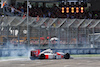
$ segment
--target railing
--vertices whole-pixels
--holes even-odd
[[[20,11],[21,10],[17,10],[17,9],[13,7],[7,6],[6,6],[3,8],[4,14],[10,16],[8,15],[13,16],[20,16],[27,15],[25,13]],[[14,13],[11,12],[11,11],[12,8],[14,9]]]

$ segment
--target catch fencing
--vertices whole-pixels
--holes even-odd
[[[15,17],[4,16],[6,17],[0,17],[0,47],[3,48],[13,47],[14,48],[20,48],[24,46],[30,47],[30,46],[36,49],[45,49],[49,48],[54,49],[60,49],[77,48],[100,48],[100,20],[98,19],[76,19],[60,18],[47,18],[33,17],[29,17],[28,23],[26,17],[19,17],[13,16]]]

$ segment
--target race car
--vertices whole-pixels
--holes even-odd
[[[48,50],[45,50],[41,52],[39,51],[41,50],[31,50],[30,54],[30,58],[31,60],[36,59],[69,59],[70,58],[70,54],[68,53],[59,52],[53,53],[54,52],[50,49],[46,49]]]

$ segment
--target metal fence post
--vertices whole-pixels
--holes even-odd
[[[30,46],[30,42],[29,31],[29,0],[27,0],[27,36],[28,44],[28,48]]]
[[[94,39],[95,41],[94,36],[95,38],[94,33],[94,27],[93,29],[93,47],[95,47],[95,46]]]
[[[85,35],[85,48],[87,44],[87,38],[86,34],[87,36],[86,28],[84,29]]]
[[[78,31],[79,31],[77,27],[76,30],[76,38],[77,42],[76,43],[76,47],[78,47],[78,42],[79,44],[78,40],[79,41],[78,33],[79,35]]]
[[[50,49],[50,43],[51,45],[50,40],[50,35],[51,27],[49,27],[48,30],[49,38],[49,42],[48,46]]]
[[[39,34],[38,32],[39,36],[39,45],[38,46],[40,50],[40,37],[41,31],[41,27],[39,25]]]
[[[68,43],[67,44],[69,49],[69,26],[67,29],[67,41]]]
[[[20,40],[19,42],[20,38],[20,27],[18,25],[18,48],[19,46]]]
[[[89,28],[87,29],[88,37],[88,42],[89,46],[91,46],[90,43],[90,39],[89,32]]]
[[[58,40],[59,38],[58,43],[58,45],[57,43],[59,49],[60,47],[60,32],[61,32],[60,28],[57,28],[58,32],[57,30],[58,36]]]
[[[9,49],[8,41],[9,43],[9,37],[8,39],[9,33],[9,26],[7,26],[7,46]]]

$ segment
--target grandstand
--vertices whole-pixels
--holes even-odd
[[[61,49],[72,48],[99,48],[100,46],[100,19],[99,21],[98,17],[88,17],[88,15],[87,14],[87,19],[84,15],[85,14],[79,14],[80,16],[82,15],[84,16],[82,17],[76,17],[72,18],[68,17],[66,18],[65,14],[61,14],[61,12],[59,12],[61,8],[57,6],[58,11],[56,13],[56,9],[52,15],[51,16],[45,14],[45,15],[45,17],[43,16],[44,14],[40,14],[43,12],[46,12],[39,9],[37,7],[37,13],[32,15],[32,13],[36,13],[34,12],[35,11],[31,12],[33,10],[29,9],[29,12],[31,13],[28,17],[28,23],[27,20],[26,14],[27,10],[24,9],[24,12],[17,8],[18,7],[17,4],[20,2],[24,2],[24,0],[18,1],[20,0],[15,0],[17,1],[7,2],[10,6],[5,6],[3,9],[4,13],[4,17],[2,16],[0,16],[0,46],[3,47],[6,45],[9,46],[9,45],[13,45],[15,47],[20,47],[20,45],[24,45],[33,46],[35,48],[39,48],[43,49],[50,48],[58,48],[60,47]],[[50,5],[52,4],[49,4],[53,2],[52,7],[55,3],[57,5],[58,2],[61,2],[57,0],[53,1],[55,0],[50,1],[48,5],[52,6]],[[48,3],[49,0],[45,2],[44,0],[38,1],[37,0],[33,2],[34,1],[30,0],[34,3],[35,2]],[[50,39],[52,38],[55,37],[59,39],[57,40],[55,40],[51,41]],[[15,12],[13,14],[12,10],[13,8]],[[15,6],[14,4],[15,2],[16,4]],[[48,12],[47,14],[50,12],[48,10]],[[38,12],[38,10],[39,10],[41,11]],[[55,6],[54,10],[56,8]],[[49,9],[47,8],[46,8],[47,10]],[[51,9],[53,8],[49,8]],[[53,10],[49,10],[51,11]],[[25,9],[25,6],[24,7]]]

